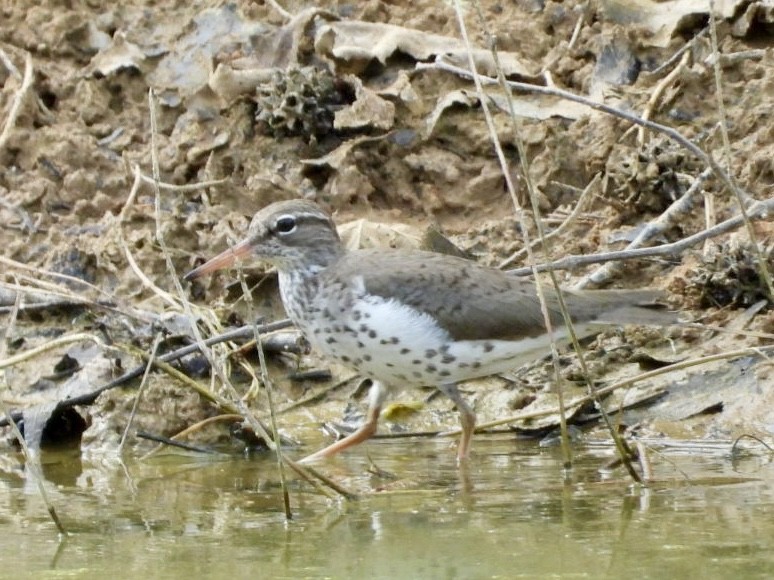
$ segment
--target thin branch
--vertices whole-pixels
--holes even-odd
[[[546,87],[514,81],[507,81],[506,85],[511,89],[563,98],[589,107],[595,110],[601,111],[666,135],[695,156],[712,169],[713,172],[728,189],[736,194],[738,189],[725,170],[708,154],[674,128],[650,121],[628,112],[567,91],[551,87]],[[446,63],[442,58],[437,58],[434,63],[419,63],[415,64],[415,70],[438,70],[455,74],[464,78],[474,77],[469,70]],[[498,79],[477,75],[481,83],[491,85],[498,83]]]
[[[0,255],[0,263],[10,268],[30,272],[39,277],[48,277],[83,286],[88,289],[93,290],[111,300],[115,300],[115,296],[96,286],[82,279],[72,276],[38,268],[30,265],[19,262],[7,257]],[[76,299],[77,295],[69,294],[62,294],[70,299]],[[42,281],[35,279],[36,284],[43,285]],[[60,288],[57,288],[60,292],[66,292]]]
[[[107,383],[87,393],[59,401],[55,409],[55,413],[77,405],[90,405],[105,391],[122,386],[128,382],[141,376],[147,366],[143,364],[136,367]],[[251,338],[254,332],[251,326],[245,326],[208,339],[203,343],[208,346],[241,338]],[[161,362],[166,363],[173,362],[187,355],[201,350],[200,344],[196,343],[158,357],[154,363]],[[267,333],[289,327],[293,324],[288,319],[261,326],[263,333]],[[15,412],[10,414],[13,421],[18,421],[22,419],[22,412]],[[8,425],[7,418],[0,418],[0,428]],[[139,351],[138,357],[148,356]]]
[[[705,27],[690,40],[686,43],[671,57],[656,69],[647,73],[651,75],[657,75],[666,69],[670,67],[681,58],[683,54],[693,48],[698,41],[709,31],[709,27]]]
[[[648,223],[646,227],[642,229],[633,241],[628,245],[624,251],[633,250],[641,246],[647,241],[661,234],[674,225],[678,219],[692,210],[697,196],[701,191],[701,186],[711,173],[711,169],[707,168],[699,175],[681,197],[670,205],[658,218]],[[600,285],[614,275],[621,267],[620,262],[609,262],[586,276],[575,285],[576,290],[591,285]]]
[[[142,431],[138,431],[135,435],[139,438],[153,441],[161,445],[165,445],[189,451],[205,454],[210,454],[227,455],[216,450],[178,441],[167,437]]]
[[[690,52],[685,52],[678,66],[674,69],[656,85],[649,98],[642,116],[643,119],[648,120],[651,118],[663,94],[667,88],[674,84],[677,78],[687,69],[690,58]],[[639,147],[644,148],[646,137],[646,127],[640,126],[638,130],[637,141]]]
[[[145,287],[151,290],[155,295],[159,297],[170,306],[176,310],[180,310],[180,304],[171,294],[162,289],[149,279],[136,262],[129,248],[123,233],[123,228],[127,220],[128,209],[134,201],[138,192],[142,178],[139,166],[135,166],[135,178],[128,197],[118,217],[119,225],[118,229],[119,243],[132,270]],[[157,233],[157,240],[162,248],[162,252],[167,259],[169,254],[163,241],[163,237],[159,240],[160,234]]]
[[[10,420],[10,412],[4,401],[0,397],[0,412],[9,422],[12,432],[20,447],[25,458],[28,476],[34,481],[49,514],[61,535],[66,535],[67,533],[47,492],[40,463],[40,456],[29,448],[24,437],[15,421]],[[18,313],[18,307],[20,303],[20,295],[16,296],[16,308],[11,314],[11,319],[0,343],[0,360],[6,356],[7,344],[11,337]],[[5,372],[0,372],[0,391],[5,391],[8,387]]]
[[[740,358],[745,356],[756,357],[766,357],[767,353],[774,352],[774,347],[764,347],[762,348],[748,348],[725,352],[682,361],[651,371],[646,372],[598,389],[597,396],[604,396],[618,390],[632,386],[637,383],[662,375],[671,373],[675,371],[724,360]],[[481,424],[476,426],[476,432],[507,424],[536,419],[556,414],[560,411],[556,408],[530,412],[530,411],[519,413],[515,415]],[[593,401],[593,396],[585,395],[570,401],[567,405],[567,409],[573,409]],[[460,429],[456,428],[439,434],[439,436],[453,436],[460,434]]]
[[[2,133],[0,133],[0,150],[4,149],[12,131],[15,126],[23,101],[33,82],[33,63],[31,54],[25,51],[25,65],[24,74],[21,85],[15,94]]]
[[[157,182],[151,177],[141,173],[137,165],[134,170],[139,173],[140,179],[144,182],[155,186],[157,185],[160,189],[178,192],[185,192],[196,191],[205,188],[221,185],[228,182],[228,179],[213,180],[182,185],[177,185],[164,182]]]
[[[532,265],[536,263],[530,240],[526,213],[522,211],[508,165],[499,138],[496,126],[487,101],[482,83],[478,74],[462,11],[461,0],[455,0],[454,4],[461,35],[467,50],[468,62],[484,116],[491,141],[495,149],[513,206],[519,218],[528,258],[528,263]],[[545,295],[540,278],[535,271],[535,287],[550,346],[559,402],[561,407],[562,449],[564,453],[565,466],[569,468],[571,461],[571,456],[563,406],[563,393],[561,387],[559,357],[554,335],[553,324],[549,315]],[[529,171],[529,160],[522,140],[513,106],[512,99],[508,99],[509,113],[512,129],[513,137],[518,149],[521,166],[527,187],[532,211],[533,222],[536,226],[542,249],[546,253],[545,235],[540,214],[537,193]],[[485,20],[479,4],[475,2],[475,7],[484,32],[490,40],[491,51],[498,75],[497,82],[505,84],[505,77],[499,62],[499,58],[492,36],[487,32]],[[561,294],[555,274],[549,272],[550,279],[561,300]],[[568,330],[572,333],[571,325]]]
[[[147,364],[131,410],[130,415],[120,441],[118,448],[118,454],[120,455],[125,445],[129,431],[134,420],[142,396],[144,392],[144,388],[150,375],[150,371],[156,358],[159,345],[160,345],[163,335],[159,332],[155,336],[151,351],[150,357]]]
[[[596,174],[581,193],[572,211],[562,223],[557,228],[546,234],[543,243],[567,231],[569,228],[585,210],[587,203],[600,178],[599,174]],[[526,248],[521,248],[500,263],[497,268],[503,269],[514,262],[521,259],[527,252]],[[531,245],[535,247],[542,241],[540,240],[534,240]]]
[[[258,329],[258,324],[253,324],[253,329],[257,353],[258,351],[261,378],[265,388],[270,418],[270,424],[274,441],[279,443],[274,448],[283,500],[283,504],[286,520],[292,520],[292,514],[286,476],[284,467],[282,447],[280,443],[279,429],[276,417],[273,393],[273,384],[269,376],[262,344],[261,335]],[[250,313],[254,313],[253,299],[241,266],[238,271],[242,293]]]
[[[83,333],[63,336],[15,355],[0,360],[0,369],[10,367],[40,355],[45,352],[73,342],[91,341],[102,347],[106,346],[103,341],[94,335]]]
[[[677,256],[687,249],[705,240],[722,234],[735,229],[744,223],[744,219],[740,216],[735,216],[713,227],[673,243],[651,247],[617,251],[591,255],[571,255],[553,262],[533,266],[539,272],[550,270],[563,270],[576,268],[580,266],[619,260],[652,257]],[[748,214],[751,220],[768,219],[770,211],[774,211],[774,199],[756,202],[750,209]],[[525,267],[507,271],[512,275],[529,275],[533,272],[533,267]]]
[[[751,222],[748,216],[744,201],[744,196],[734,187],[733,191],[738,204],[740,213],[744,220],[746,230],[752,247],[752,251],[755,256],[760,276],[767,286],[770,299],[774,299],[774,282],[769,271],[767,260],[764,256]],[[716,87],[716,97],[718,105],[718,111],[720,118],[720,130],[722,138],[724,156],[726,168],[730,169],[732,156],[728,130],[727,118],[723,96],[722,70],[719,58],[714,58],[713,69]],[[710,36],[714,55],[719,54],[715,8],[715,0],[709,0]]]

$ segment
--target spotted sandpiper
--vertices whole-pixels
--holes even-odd
[[[319,352],[373,380],[366,420],[354,433],[303,459],[307,461],[330,457],[369,438],[376,432],[378,419],[390,386],[434,386],[451,399],[459,410],[462,432],[457,454],[460,460],[467,458],[476,415],[457,390],[457,382],[499,373],[521,365],[546,353],[550,342],[534,283],[464,259],[424,251],[374,249],[349,251],[344,248],[331,217],[314,202],[303,200],[276,202],[259,211],[251,222],[248,238],[185,275],[188,280],[232,265],[238,258],[253,255],[278,268],[281,298],[289,316]],[[613,290],[567,291],[563,292],[578,337],[598,333],[601,324],[649,323],[664,324],[663,315],[647,308],[661,293],[653,290]],[[548,312],[556,340],[567,337],[555,292],[545,287]]]

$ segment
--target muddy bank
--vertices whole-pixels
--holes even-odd
[[[113,10],[84,4],[4,7],[0,35],[0,106],[4,128],[0,145],[0,241],[2,245],[5,357],[18,355],[79,331],[97,339],[64,345],[8,367],[3,398],[10,409],[32,408],[88,392],[142,362],[124,344],[150,354],[156,334],[162,335],[161,353],[192,341],[189,316],[175,291],[175,279],[243,235],[253,212],[278,198],[311,197],[332,211],[354,245],[435,245],[430,230],[442,232],[460,251],[491,265],[525,266],[523,242],[473,83],[453,68],[467,66],[454,9],[434,2],[292,5],[290,20],[269,7],[246,2],[219,5],[131,2]],[[706,228],[706,214],[717,224],[738,214],[737,202],[718,176],[702,177],[707,164],[658,130],[641,133],[626,120],[553,97],[517,92],[515,104],[539,205],[549,229],[561,228],[540,261],[623,249],[686,194],[688,210],[666,221],[649,243],[675,243]],[[725,155],[714,88],[713,53],[701,9],[659,20],[645,8],[623,17],[612,3],[484,3],[482,9],[508,80],[566,90],[669,126],[720,161]],[[671,305],[711,328],[674,328],[665,333],[632,329],[607,331],[586,348],[594,378],[608,385],[640,371],[642,353],[662,364],[772,343],[771,303],[744,228],[735,229],[678,253],[623,263],[615,272],[595,274],[608,286],[665,288]],[[608,408],[634,407],[624,421],[647,433],[694,438],[770,434],[770,369],[753,356],[668,374],[610,396]],[[762,5],[739,2],[718,19],[722,82],[729,143],[728,172],[748,200],[769,200],[774,177],[772,22]],[[347,374],[312,355],[285,353],[269,357],[285,433],[303,442],[317,441],[319,420],[343,418],[357,424],[365,407],[353,382],[333,389]],[[483,422],[556,407],[551,364],[543,360],[508,377],[488,379],[463,387]],[[260,313],[273,320],[283,316],[272,277],[259,284],[253,309],[244,304],[236,277],[225,272],[185,289],[205,333],[241,324]],[[153,374],[140,402],[134,428],[169,436],[224,409],[166,375]],[[139,381],[131,389],[114,390],[78,410],[89,424],[89,445],[113,445],[124,430]],[[456,415],[444,398],[431,398],[420,412],[397,412],[383,430],[440,430],[456,424]],[[494,121],[522,201],[526,193],[507,105],[498,89],[491,88]],[[252,375],[255,358],[230,359],[237,391],[259,415],[266,411],[266,396]],[[155,89],[156,149],[162,189],[159,194],[138,174],[152,175],[149,87]],[[207,378],[206,360],[189,355],[180,367],[226,400],[235,396]],[[564,370],[569,398],[585,396],[576,362],[568,355]],[[752,225],[771,268],[771,222],[758,220]],[[198,433],[204,441],[231,441],[226,420]],[[594,264],[560,273],[568,287],[597,271]],[[321,367],[333,371],[330,383],[286,376]],[[557,422],[555,416],[510,424],[539,433]],[[487,45],[474,11],[465,15],[473,43]],[[482,48],[474,55],[481,74],[496,72],[488,50]],[[399,401],[423,401],[430,392],[396,392]],[[579,424],[595,418],[589,405],[576,408]],[[250,285],[264,279],[261,267],[247,268]],[[14,307],[21,286],[21,312]]]

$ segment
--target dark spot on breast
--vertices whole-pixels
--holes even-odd
[[[388,344],[388,341],[385,339],[380,339],[379,343],[382,345],[384,345]]]
[[[400,341],[398,337],[391,337],[390,340],[391,343],[396,345],[400,343]]]
[[[422,374],[420,372],[416,371],[415,370],[412,374],[412,376],[418,379],[420,379],[422,378]]]
[[[395,365],[392,363],[388,363],[390,362],[386,363],[385,362],[385,366],[389,368],[393,368]]]
[[[373,339],[377,337],[377,335],[376,331],[372,330],[369,330],[368,332],[368,336]]]
[[[408,379],[408,377],[404,374],[396,374],[395,376],[398,380],[407,381]]]
[[[341,326],[337,325],[333,325],[332,329],[334,333],[341,333],[342,331],[342,330]]]
[[[364,315],[364,316],[366,319],[370,319],[371,318],[371,314],[367,312]]]
[[[446,377],[450,376],[451,375],[450,371],[446,370],[443,370],[439,372],[439,376]]]
[[[422,363],[422,361],[418,359],[415,359],[411,361],[413,365],[418,365]]]
[[[430,359],[438,355],[438,351],[434,349],[427,349],[425,352],[425,357],[429,359]]]
[[[400,354],[408,354],[410,351],[410,349],[408,348],[403,348],[400,350]]]
[[[347,363],[351,360],[349,356],[345,355],[342,355],[340,359],[341,361]]]
[[[337,342],[337,341],[334,337],[330,336],[326,338],[325,341],[328,344],[333,344]]]
[[[365,344],[359,341],[357,343],[358,348],[362,348],[361,349],[365,347]]]
[[[426,372],[430,373],[434,373],[438,370],[436,366],[432,364],[430,364],[425,367]]]
[[[322,329],[318,327],[313,330],[313,334],[318,335],[321,333]]]
[[[441,363],[448,364],[454,362],[456,359],[456,357],[452,355],[446,354],[441,358]]]
[[[475,361],[477,362],[472,363],[472,368],[477,369],[481,367],[481,362]]]
[[[360,311],[358,310],[354,310],[352,314],[352,316],[353,320],[358,321],[362,318],[362,315]]]
[[[371,361],[372,360],[372,356],[368,354],[364,354],[363,356],[363,360],[367,362]]]
[[[362,325],[361,323],[358,329],[361,332],[366,332],[369,330],[369,326],[364,323]]]
[[[469,367],[470,365],[467,363],[466,363],[463,362],[458,364],[458,368],[460,368],[460,369]]]
[[[332,318],[332,314],[330,310],[327,307],[323,309],[323,316],[327,318]]]
[[[485,342],[483,346],[484,352],[490,352],[494,349],[494,345],[488,342]]]

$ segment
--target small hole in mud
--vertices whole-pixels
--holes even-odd
[[[56,108],[58,100],[56,95],[50,91],[45,90],[40,92],[39,96],[42,102],[48,109],[53,110]]]
[[[185,172],[185,179],[184,177],[186,183],[196,181],[197,176],[200,168],[199,166],[189,165]]]
[[[320,188],[325,185],[325,184],[333,172],[329,169],[321,166],[310,166],[302,168],[302,174],[312,182],[314,186]]]

